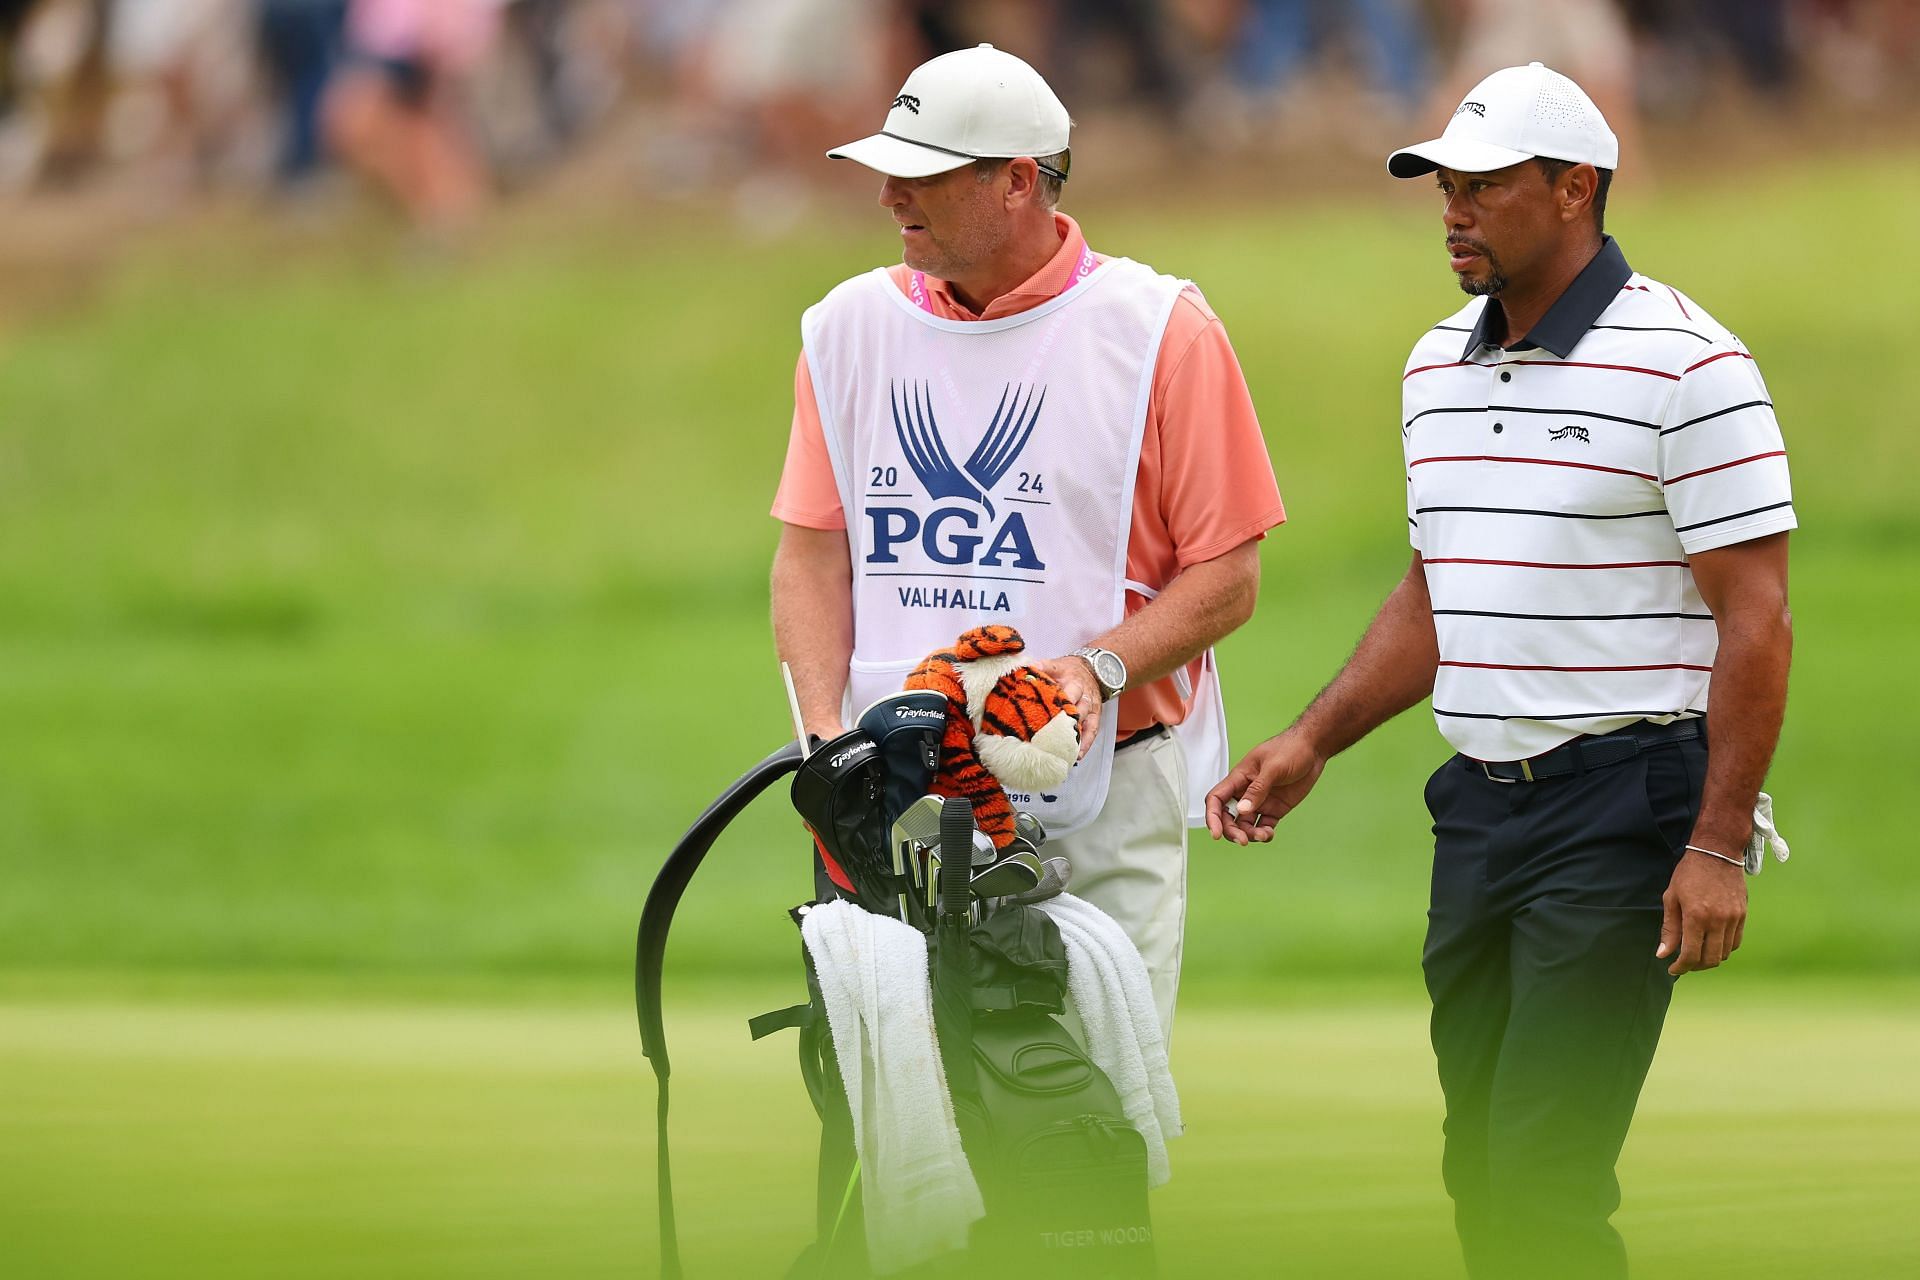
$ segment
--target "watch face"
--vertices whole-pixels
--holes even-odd
[[[1106,688],[1116,690],[1125,684],[1126,674],[1124,665],[1117,655],[1110,652],[1102,652],[1092,657],[1096,676]]]

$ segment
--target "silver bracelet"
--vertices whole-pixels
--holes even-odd
[[[1736,858],[1702,847],[1688,844],[1683,847],[1688,851],[1698,852],[1731,864],[1744,868],[1746,864],[1744,858]]]

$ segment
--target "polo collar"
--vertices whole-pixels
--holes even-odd
[[[1604,235],[1602,247],[1550,307],[1545,315],[1522,340],[1511,344],[1509,350],[1543,348],[1564,360],[1585,334],[1619,295],[1633,273],[1615,239]],[[1501,304],[1497,298],[1489,298],[1463,348],[1461,360],[1469,360],[1477,347],[1490,342],[1491,321]]]

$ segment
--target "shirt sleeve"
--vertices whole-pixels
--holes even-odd
[[[1176,304],[1163,344],[1153,397],[1154,416],[1159,433],[1160,505],[1180,568],[1210,560],[1284,522],[1286,517],[1269,455],[1239,361],[1221,323],[1197,292],[1189,289]]]
[[[827,447],[809,368],[804,352],[798,361],[795,375],[794,410],[786,457],[771,514],[785,523],[823,530],[846,529],[843,504]]]
[[[1754,359],[1735,338],[1708,345],[1684,371],[1670,402],[1659,436],[1659,471],[1668,509],[1684,549],[1692,554],[1796,528],[1786,451],[1771,401]]]

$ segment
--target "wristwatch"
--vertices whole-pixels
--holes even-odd
[[[1087,659],[1097,681],[1101,687],[1102,701],[1110,700],[1119,694],[1127,685],[1128,673],[1124,661],[1112,651],[1100,647],[1084,646],[1072,651],[1070,655]]]

